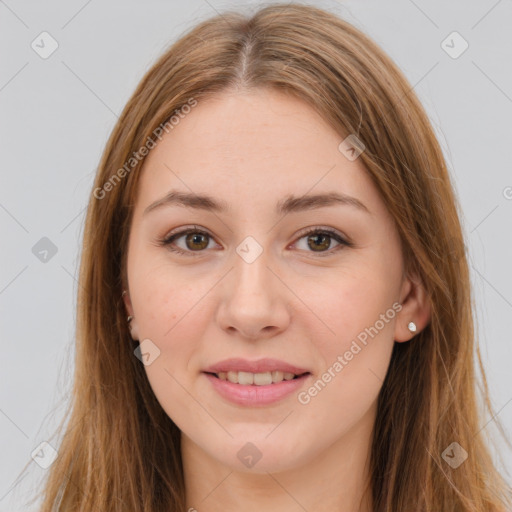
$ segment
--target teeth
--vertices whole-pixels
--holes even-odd
[[[272,381],[275,382],[279,382],[283,380],[284,373],[280,371],[275,371],[271,372]]]
[[[268,385],[272,383],[272,376],[271,372],[267,372],[263,373],[258,373],[254,374],[254,378],[253,381],[255,385]]]
[[[241,385],[255,385],[259,386],[282,382],[284,380],[292,380],[295,376],[295,374],[287,372],[277,371],[258,373],[229,371],[227,372],[220,372],[216,375],[222,380],[226,380],[233,383],[237,383]]]
[[[238,383],[238,372],[233,371],[229,371],[228,373],[227,371],[227,380],[228,380],[233,383]]]
[[[252,385],[254,382],[254,374],[247,372],[238,372],[238,383],[242,385]]]

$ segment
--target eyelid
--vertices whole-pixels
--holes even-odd
[[[349,244],[350,242],[348,238],[343,233],[336,229],[331,227],[318,225],[314,225],[302,229],[294,236],[298,239],[308,234],[316,232],[325,232],[330,234],[335,235],[342,239],[344,243]]]
[[[188,225],[190,226],[185,225],[175,229],[171,231],[164,236],[162,240],[164,242],[170,239],[175,235],[184,235],[189,233],[187,232],[197,232],[205,234],[213,238],[215,237],[206,229],[196,225]]]
[[[342,233],[334,228],[315,225],[317,226],[311,226],[304,228],[295,235],[295,240],[292,245],[294,245],[306,236],[317,233],[326,234],[335,240],[339,245],[326,251],[306,251],[308,258],[310,254],[316,257],[328,257],[335,254],[345,247],[351,248],[355,245]]]

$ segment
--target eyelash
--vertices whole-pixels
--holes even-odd
[[[191,233],[205,235],[211,239],[212,237],[209,233],[198,228],[197,226],[192,226],[194,227],[184,229],[178,232],[169,234],[164,238],[158,240],[158,245],[167,247],[171,251],[182,255],[191,256],[200,255],[195,253],[200,253],[206,250],[195,251],[185,250],[171,246],[176,239]],[[347,241],[336,231],[330,228],[320,228],[316,227],[301,233],[297,240],[297,241],[312,234],[322,234],[327,235],[336,240],[340,244],[336,248],[325,251],[321,251],[316,253],[313,251],[309,251],[321,257],[328,256],[344,248],[344,246],[348,247],[352,247],[353,243]]]

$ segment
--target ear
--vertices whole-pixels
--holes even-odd
[[[396,318],[394,337],[396,342],[405,342],[410,340],[427,326],[430,321],[431,315],[431,302],[421,280],[416,273],[410,277],[406,277],[402,284],[400,295],[400,304],[402,304],[402,308],[399,312]],[[416,332],[412,332],[407,328],[411,321],[415,323],[417,328]]]
[[[129,327],[132,339],[137,340],[139,339],[137,325],[129,292],[126,288],[122,295],[125,306],[127,317],[132,316],[131,320],[129,323]]]

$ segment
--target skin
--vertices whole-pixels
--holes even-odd
[[[233,510],[370,512],[372,503],[363,488],[368,479],[368,459],[377,401],[395,342],[407,342],[415,336],[406,327],[412,319],[420,332],[429,321],[430,308],[419,279],[405,276],[400,241],[393,221],[359,157],[351,162],[338,148],[342,138],[306,103],[277,91],[261,90],[227,92],[199,103],[147,156],[140,182],[128,243],[126,313],[132,315],[131,330],[134,340],[150,339],[161,352],[145,369],[156,398],[182,432],[182,450],[188,507],[207,512]],[[253,360],[271,356],[307,369],[312,373],[301,390],[307,390],[351,345],[360,332],[374,324],[395,303],[403,306],[308,404],[299,403],[296,393],[268,406],[251,407],[233,404],[220,397],[202,372],[208,365],[234,356]],[[274,205],[286,196],[340,191],[362,201],[370,214],[348,205],[336,205],[277,216]],[[146,207],[172,190],[212,195],[228,203],[231,212],[223,214],[171,205],[143,214]],[[212,235],[194,242],[181,235],[173,244],[189,253],[182,256],[157,243],[170,232],[193,224]],[[342,247],[331,237],[331,245],[299,232],[306,227],[332,228],[354,244]],[[235,251],[247,236],[253,236],[264,252],[250,264]],[[245,467],[236,454],[247,442],[252,442],[263,456],[252,468]]]

